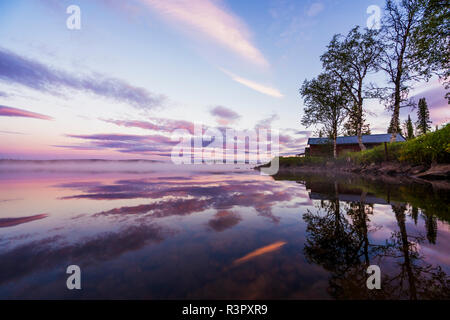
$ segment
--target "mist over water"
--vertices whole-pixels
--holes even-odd
[[[0,169],[0,298],[103,298],[172,299],[195,298],[224,299],[335,299],[367,298],[382,299],[432,299],[448,297],[450,265],[450,215],[448,207],[448,191],[417,185],[392,184],[355,178],[320,175],[264,177],[247,165],[213,165],[185,166],[139,161],[77,161],[15,162],[1,161]],[[381,292],[370,292],[365,285],[365,271],[368,264],[380,265],[383,279]],[[80,266],[82,273],[82,290],[69,291],[66,287],[66,267],[73,264]]]
[[[15,171],[13,172],[19,172],[23,171],[30,172],[36,171],[59,172],[138,172],[161,171],[233,171],[247,169],[251,169],[255,165],[245,164],[209,164],[175,165],[170,162],[166,162],[146,160],[56,160],[0,160],[0,173]]]

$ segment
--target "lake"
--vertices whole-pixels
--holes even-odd
[[[432,184],[408,184],[392,181],[367,180],[353,176],[336,177],[323,174],[269,177],[244,166],[233,168],[206,165],[198,168],[136,163],[114,164],[100,162],[92,164],[56,163],[16,165],[4,164],[0,165],[0,299],[326,299],[450,299],[450,227],[449,190]],[[368,265],[379,265],[381,272],[381,290],[369,290],[366,285]],[[81,270],[81,290],[67,290],[68,265],[78,265]]]

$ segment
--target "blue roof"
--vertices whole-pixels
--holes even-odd
[[[391,138],[391,134],[376,134],[372,135],[363,135],[362,140],[363,144],[369,144],[389,142]],[[357,136],[349,136],[347,137],[337,137],[337,145],[348,144],[358,144]],[[317,145],[331,143],[333,142],[328,138],[308,138],[308,145]],[[406,140],[401,134],[397,134],[396,142],[405,142]]]

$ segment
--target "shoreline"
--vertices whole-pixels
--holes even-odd
[[[277,175],[313,174],[325,174],[335,176],[340,176],[344,175],[351,176],[357,176],[369,179],[386,181],[388,183],[414,183],[429,184],[450,190],[450,164],[438,164],[430,166],[415,166],[407,165],[396,162],[387,162],[379,164],[363,165],[353,165],[351,164],[339,165],[329,161],[326,165],[299,165],[295,166],[284,165],[280,159],[280,167]],[[253,168],[259,171],[264,165]]]

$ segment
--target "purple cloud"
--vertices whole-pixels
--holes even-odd
[[[0,218],[0,228],[12,227],[21,224],[29,222],[46,218],[49,214],[38,214],[36,215],[23,217],[13,218]]]
[[[269,129],[272,127],[272,123],[280,118],[279,117],[279,116],[275,114],[274,114],[269,117],[261,120],[256,124],[255,128],[260,129]]]
[[[217,106],[210,110],[211,115],[215,116],[217,120],[217,122],[221,125],[227,125],[231,123],[232,123],[240,118],[240,115],[234,111],[228,108],[221,106]]]
[[[242,217],[237,213],[231,211],[223,210],[218,212],[217,212],[215,216],[208,222],[208,226],[214,230],[218,232],[221,232],[233,227],[242,221]]]
[[[159,135],[140,135],[118,134],[104,134],[78,135],[68,134],[67,137],[85,140],[89,142],[81,145],[54,145],[54,147],[65,148],[76,150],[93,150],[114,149],[123,153],[130,153],[147,155],[170,156],[171,152],[173,146],[179,142],[175,141],[172,141],[170,137]]]
[[[119,102],[127,103],[139,109],[150,109],[162,105],[166,98],[165,96],[154,94],[141,87],[135,87],[120,79],[108,77],[99,74],[76,76],[70,74],[64,71],[51,68],[37,61],[25,58],[12,52],[0,48],[0,81],[17,84],[56,95],[60,94],[61,88],[83,91],[115,100]]]
[[[28,111],[22,109],[4,106],[0,105],[0,116],[13,117],[22,117],[39,119],[46,120],[52,120],[52,118],[48,116],[37,113],[35,113]]]
[[[108,232],[102,233],[95,237],[87,238],[81,242],[73,244],[69,243],[66,239],[61,236],[56,236],[33,241],[19,246],[11,250],[0,253],[0,284],[4,284],[23,277],[28,276],[43,269],[60,265],[65,263],[68,258],[72,259],[81,265],[89,265],[114,259],[128,252],[138,250],[150,244],[154,244],[162,242],[165,238],[172,235],[173,231],[154,224],[140,224],[142,225],[122,228],[116,232]],[[20,264],[20,268],[16,267]]]
[[[104,134],[82,135],[70,135],[70,134],[66,136],[68,137],[82,139],[92,140],[111,141],[141,141],[146,140],[146,136],[135,135],[121,134]]]
[[[79,190],[83,192],[65,197],[61,199],[113,200],[120,199],[160,199],[156,203],[145,204],[134,206],[121,207],[97,213],[96,216],[125,215],[131,214],[135,215],[151,213],[151,217],[164,217],[176,215],[185,215],[210,209],[215,209],[221,211],[229,211],[235,207],[253,207],[261,215],[277,223],[280,219],[272,213],[272,209],[278,202],[291,201],[294,196],[301,196],[294,190],[289,190],[270,181],[265,182],[258,179],[245,181],[223,180],[219,186],[214,182],[210,182],[198,180],[194,177],[190,180],[177,181],[171,180],[163,182],[158,179],[134,179],[117,181],[112,184],[86,183],[64,184],[56,187]],[[238,216],[223,213],[215,217],[209,226],[218,231],[221,225],[230,227],[239,222]],[[161,198],[171,196],[167,199],[161,199]],[[182,212],[178,208],[183,208]]]
[[[412,96],[416,104],[420,98],[425,98],[430,112],[430,116],[432,121],[433,121],[433,125],[439,125],[447,123],[450,121],[450,108],[447,99],[445,98],[446,90],[443,86],[433,87],[421,93]],[[413,118],[417,118],[415,116],[416,110],[412,111]]]
[[[183,120],[177,120],[161,118],[151,118],[147,121],[131,120],[103,120],[103,121],[125,127],[132,127],[144,129],[157,131],[166,132],[170,133],[177,129],[184,129],[193,135],[194,131],[194,125],[192,122]]]
[[[177,141],[172,141],[170,137],[165,136],[161,135],[141,135],[119,134],[103,134],[81,135],[70,135],[69,133],[68,137],[80,139],[111,142],[117,142],[117,144],[105,144],[106,147],[116,147],[125,146],[119,143],[137,142],[141,142],[163,144],[172,146],[178,143]],[[101,145],[101,142],[97,145]]]

